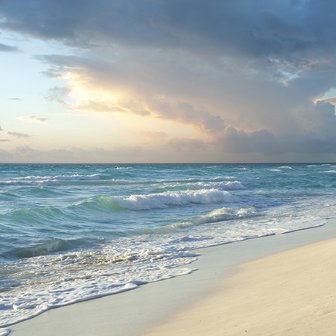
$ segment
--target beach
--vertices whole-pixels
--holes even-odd
[[[336,301],[334,296],[336,279],[335,262],[336,240],[331,238],[336,237],[335,221],[333,221],[322,227],[236,243],[207,249],[194,265],[198,270],[189,275],[158,282],[143,286],[136,290],[51,310],[37,317],[12,326],[13,335],[23,336],[36,335],[94,335],[99,336],[116,335],[163,335],[316,335],[333,335],[336,327],[335,323]]]
[[[239,272],[205,299],[199,302],[184,312],[178,314],[164,324],[148,332],[145,336],[192,335],[275,335],[283,336],[314,335],[334,335],[336,328],[336,306],[335,289],[336,277],[335,266],[336,240],[334,239],[289,251],[249,263],[240,267]]]

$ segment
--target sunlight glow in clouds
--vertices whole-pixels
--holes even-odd
[[[72,162],[196,162],[217,161],[221,162],[330,161],[336,161],[336,119],[334,110],[336,93],[336,24],[332,14],[336,6],[331,0],[310,1],[290,0],[227,1],[175,0],[98,0],[94,2],[86,0],[34,0],[3,0],[0,4],[0,56],[8,79],[1,78],[0,88],[5,95],[1,102],[1,126],[7,132],[27,135],[2,137],[0,148],[2,161],[33,161]]]

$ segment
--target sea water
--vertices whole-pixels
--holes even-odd
[[[336,165],[328,164],[313,165],[301,164],[244,164],[112,165],[0,165],[0,327],[5,327],[22,320],[32,317],[52,308],[137,288],[140,285],[177,276],[186,275],[194,270],[193,263],[202,252],[202,248],[320,226],[336,216]]]

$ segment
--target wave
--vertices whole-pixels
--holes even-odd
[[[211,184],[209,183],[224,182],[222,183],[229,182],[233,182],[228,180],[234,179],[234,176],[219,176],[221,177],[216,177],[208,179],[200,178],[191,178],[169,179],[136,179],[132,180],[122,179],[112,179],[105,181],[114,185],[160,185],[165,184],[174,186],[199,184],[206,183]]]
[[[277,168],[269,168],[268,170],[272,172],[281,172],[281,169]]]
[[[75,249],[79,247],[85,246],[91,243],[87,240],[83,239],[78,239],[68,240],[53,238],[55,239],[49,239],[32,246],[17,248],[13,250],[6,253],[5,256],[11,258],[15,258],[19,259],[28,258],[52,254],[54,253],[67,251]]]
[[[114,169],[119,170],[127,170],[132,169],[135,167],[125,166],[116,166],[118,167],[114,167]]]
[[[214,223],[217,222],[230,220],[235,219],[249,218],[255,216],[256,212],[255,208],[251,207],[247,207],[249,208],[222,208],[216,209],[208,213],[209,214],[202,215],[195,219],[194,222],[198,224]]]
[[[233,209],[223,208],[216,209],[198,218],[205,223],[218,222],[210,225],[200,225],[191,229],[179,231],[173,234],[154,236],[143,236],[139,239],[132,237],[114,240],[96,249],[81,249],[77,251],[61,254],[51,255],[39,258],[19,260],[18,268],[30,276],[27,282],[4,293],[0,308],[1,314],[0,325],[5,326],[36,315],[48,309],[135,288],[139,285],[189,273],[193,270],[186,266],[197,257],[196,251],[201,248],[272,235],[290,232],[324,224],[317,220],[322,214],[316,214],[309,209],[309,201],[285,207],[273,208],[269,211],[261,213],[261,217],[257,221],[247,219],[222,223],[221,221],[233,218],[247,218],[256,215],[252,207],[237,208]],[[315,209],[325,209],[323,217],[327,214],[332,213],[332,207],[326,206],[321,207],[314,202]],[[333,201],[326,197],[320,200],[320,204],[325,205]],[[152,194],[146,196],[156,196]]]
[[[207,181],[206,182],[202,182],[180,183],[162,183],[157,187],[153,189],[153,192],[176,191],[187,190],[214,189],[223,190],[241,190],[246,188],[241,182],[237,181]]]
[[[133,210],[139,210],[162,209],[172,206],[183,206],[191,204],[206,204],[228,202],[232,202],[234,199],[233,195],[227,191],[223,191],[216,189],[203,189],[201,190],[192,191],[190,190],[186,191],[168,192],[144,195],[133,195],[125,197],[121,196],[112,196],[107,199],[105,197],[101,197],[101,201],[105,202],[109,201],[111,206]]]
[[[290,166],[288,166],[282,165],[284,166],[280,166],[277,168],[282,169],[294,169]]]
[[[24,186],[29,185],[57,184],[61,182],[70,181],[85,181],[100,180],[103,175],[97,173],[93,174],[86,175],[82,174],[57,175],[44,175],[46,176],[34,175],[14,178],[10,180],[4,181],[0,181],[0,185],[22,185]]]
[[[237,181],[230,181],[224,182],[199,182],[194,185],[197,187],[206,188],[217,189],[232,190],[236,190],[245,189],[245,187],[241,182]]]
[[[138,231],[141,233],[151,234],[154,233],[172,233],[178,229],[182,229],[191,227],[196,225],[205,224],[215,223],[225,221],[238,219],[249,218],[257,216],[256,208],[252,207],[245,208],[221,208],[213,210],[206,214],[198,216],[194,218],[189,221],[184,221],[171,224],[163,227],[157,228],[152,228],[142,229]]]
[[[17,223],[40,223],[44,224],[46,222],[57,220],[57,221],[67,216],[65,212],[61,208],[57,207],[47,206],[32,208],[23,208],[14,210],[3,215],[0,215],[10,219]]]
[[[333,174],[336,174],[336,170],[329,170],[325,171],[320,172],[322,173]]]

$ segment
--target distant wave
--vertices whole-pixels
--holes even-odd
[[[194,185],[205,183],[217,183],[221,182],[226,183],[232,182],[233,176],[221,176],[219,177],[215,177],[210,179],[198,178],[191,178],[169,179],[136,179],[132,180],[122,179],[115,179],[107,180],[111,183],[115,185],[159,185],[166,184],[185,185],[191,185],[196,184]]]
[[[281,172],[281,169],[277,168],[269,168],[268,170],[272,172]]]
[[[208,204],[215,203],[230,202],[234,200],[234,197],[227,191],[223,191],[215,189],[206,189],[206,190],[167,192],[144,195],[133,195],[125,197],[121,196],[113,196],[109,198],[110,204],[118,207],[133,210],[142,210],[169,208],[169,206],[181,206],[191,204]]]
[[[157,192],[169,191],[178,190],[194,190],[207,189],[230,190],[241,190],[246,188],[241,182],[237,181],[203,181],[199,182],[195,182],[173,183],[167,182],[163,183],[159,183],[158,187],[154,189]]]
[[[216,189],[232,190],[236,190],[245,189],[245,187],[241,182],[237,181],[225,181],[221,182],[198,182],[195,184],[193,184],[197,187]]]
[[[118,167],[114,167],[114,169],[119,170],[125,170],[132,169],[135,167],[125,166],[116,166]]]
[[[336,174],[336,170],[330,170],[326,171],[321,172],[323,173],[332,174]]]
[[[0,181],[0,185],[25,185],[48,184],[54,184],[59,183],[65,181],[81,181],[96,180],[101,178],[101,174],[94,174],[85,175],[81,174],[58,175],[33,176],[35,175],[30,176],[18,177],[11,180],[4,181]]]
[[[284,166],[280,166],[273,168],[268,168],[266,169],[272,172],[284,172],[286,170],[292,170],[294,169],[290,166],[286,166],[282,165]]]

